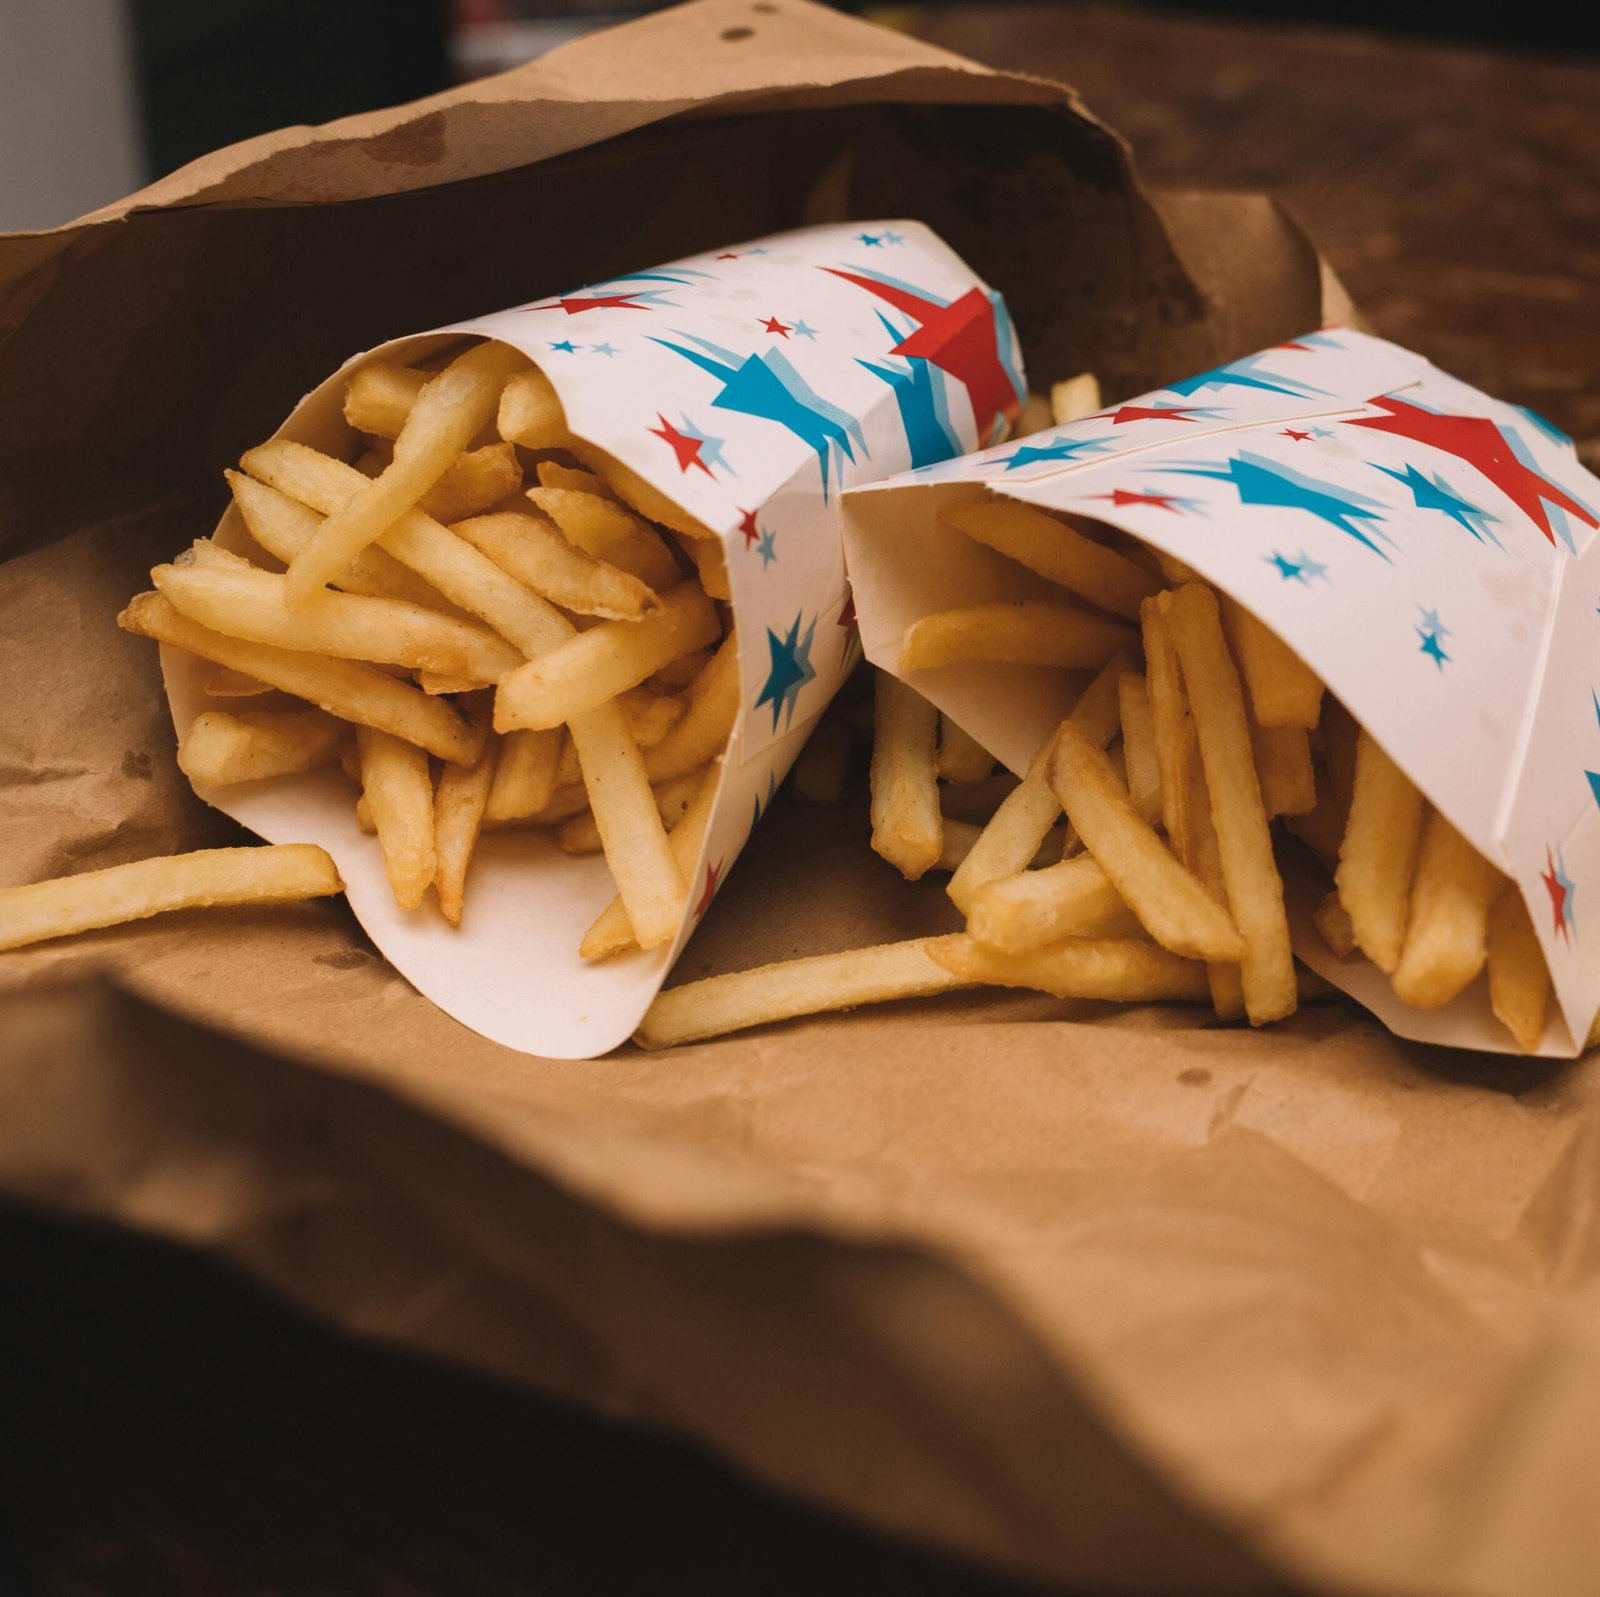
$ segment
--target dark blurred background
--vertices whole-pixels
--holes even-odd
[[[426,95],[458,82],[521,64],[577,34],[659,6],[622,4],[617,0],[0,0],[0,231],[50,227],[115,199],[215,148],[286,124],[318,122]],[[1167,12],[1260,18],[1291,29],[1314,24],[1464,40],[1508,50],[1588,56],[1600,49],[1600,7],[1379,0],[1170,0]],[[942,7],[856,4],[841,6],[894,26],[923,28]],[[1060,0],[1038,6],[1069,37],[1078,3]]]

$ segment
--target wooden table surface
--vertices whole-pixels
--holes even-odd
[[[338,1340],[177,1255],[14,1214],[0,1217],[0,1274],[14,1301],[0,1323],[0,1585],[49,1593],[257,1593],[620,1594],[830,1591],[999,1594],[1013,1588],[831,1523],[747,1485],[690,1447],[611,1428],[465,1375],[429,1368]],[[1315,30],[1197,21],[1125,8],[976,5],[915,14],[913,26],[928,39],[986,61],[1065,79],[1130,141],[1157,185],[1254,189],[1286,199],[1379,330],[1505,398],[1532,406],[1573,435],[1590,466],[1600,461],[1600,68]]]

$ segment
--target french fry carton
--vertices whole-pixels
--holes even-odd
[[[1600,962],[1585,905],[1600,894],[1600,703],[1593,652],[1600,637],[1600,482],[1579,465],[1571,442],[1530,411],[1491,399],[1403,348],[1357,332],[1328,327],[1150,392],[1067,426],[852,492],[847,501],[847,551],[866,657],[893,672],[906,628],[923,614],[1060,590],[940,521],[946,509],[991,494],[1116,527],[1186,563],[1244,606],[1288,643],[1464,837],[1512,878],[1532,914],[1556,993],[1540,1052],[1559,1057],[1580,1052],[1600,1003]],[[1020,773],[1072,704],[1068,677],[1044,668],[983,663],[910,673],[909,682]],[[1507,1051],[1511,1039],[1490,1013],[1483,977],[1443,1009],[1423,1011],[1401,1004],[1376,966],[1334,958],[1310,924],[1311,886],[1289,871],[1288,893],[1296,954],[1403,1036],[1460,1047]]]
[[[297,405],[278,435],[348,459],[357,442],[341,411],[348,372],[372,355],[412,364],[468,337],[495,339],[517,347],[550,377],[576,440],[626,469],[720,539],[729,572],[741,684],[741,708],[720,773],[720,793],[673,944],[590,963],[577,953],[582,934],[617,891],[602,856],[567,857],[546,834],[526,830],[483,834],[473,862],[463,926],[452,930],[429,901],[413,912],[396,907],[376,841],[358,830],[350,789],[335,770],[200,791],[203,798],[272,842],[318,842],[337,860],[352,908],[380,950],[416,987],[465,1025],[507,1046],[560,1058],[601,1054],[629,1037],[722,883],[822,710],[860,656],[840,537],[840,496],[849,485],[938,462],[1004,436],[1025,392],[1018,347],[1003,301],[923,224],[898,221],[810,227],[701,254],[387,344],[350,362]],[[176,729],[218,703],[203,692],[209,666],[168,647],[162,659]],[[230,508],[217,531],[225,546],[250,546],[242,518]]]

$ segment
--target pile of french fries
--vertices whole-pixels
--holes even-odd
[[[623,467],[570,435],[553,386],[519,351],[485,340],[423,368],[367,361],[346,386],[347,459],[280,438],[251,449],[227,479],[251,546],[240,554],[207,539],[152,572],[153,591],[136,596],[118,619],[121,627],[211,662],[206,692],[218,701],[182,734],[177,762],[196,785],[213,787],[338,766],[349,778],[359,823],[375,835],[397,905],[417,911],[431,886],[444,919],[461,924],[471,857],[483,827],[546,828],[568,853],[603,852],[619,892],[582,938],[581,953],[594,960],[676,937],[739,703],[738,663],[719,539]],[[321,849],[233,849],[145,862],[0,892],[0,949],[200,903],[280,901],[341,890],[337,872]]]
[[[653,1048],[799,1014],[979,985],[1030,988],[1070,999],[1209,1002],[1220,1018],[1263,1024],[1291,1015],[1307,982],[1292,954],[1278,850],[1305,848],[1332,878],[1314,925],[1336,957],[1370,959],[1405,1004],[1429,1010],[1458,997],[1487,966],[1490,1005],[1522,1051],[1539,1047],[1552,984],[1521,893],[1440,815],[1287,646],[1252,615],[1181,564],[1114,531],[993,496],[948,512],[949,524],[1052,584],[1055,598],[973,606],[922,617],[903,636],[899,672],[1006,661],[1082,673],[1077,704],[978,828],[945,816],[951,789],[995,780],[980,735],[956,725],[893,675],[876,677],[871,774],[872,847],[909,879],[949,870],[948,895],[966,919],[966,932],[804,960],[681,986],[660,995],[638,1033]],[[796,774],[800,790],[818,786],[807,751]]]

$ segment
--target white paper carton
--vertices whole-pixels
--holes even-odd
[[[1273,628],[1322,678],[1435,805],[1478,848],[1512,876],[1527,900],[1558,995],[1542,1052],[1575,1054],[1600,1006],[1600,926],[1584,908],[1600,882],[1600,541],[1600,483],[1578,463],[1571,442],[1529,411],[1493,400],[1395,345],[1346,330],[1324,329],[1036,436],[852,492],[847,499],[846,549],[866,655],[893,671],[905,628],[926,613],[989,600],[1041,597],[1049,585],[939,520],[947,506],[993,493],[1113,525],[1186,562]],[[909,681],[1019,773],[1070,706],[1066,679],[1052,670],[961,666],[911,674]],[[1379,971],[1330,957],[1290,885],[1297,953],[1404,1036],[1500,1051],[1511,1043],[1489,1014],[1482,980],[1448,1008],[1424,1013],[1399,1004]]]
[[[841,492],[848,485],[926,465],[1004,437],[1025,392],[1017,343],[1003,303],[924,225],[902,221],[807,228],[675,262],[386,345],[355,359],[301,402],[278,435],[347,456],[353,438],[341,415],[345,376],[370,354],[413,361],[467,334],[511,343],[542,367],[561,397],[570,431],[612,455],[718,535],[726,553],[739,648],[743,705],[683,923],[673,946],[592,964],[578,957],[579,938],[616,891],[601,858],[570,858],[535,833],[485,833],[472,866],[463,927],[452,931],[430,899],[415,913],[395,907],[375,841],[357,830],[349,786],[334,772],[201,791],[201,796],[268,840],[318,842],[337,860],[353,909],[382,953],[424,994],[468,1027],[513,1048],[565,1059],[601,1054],[631,1035],[821,712],[860,654],[840,541]],[[163,665],[176,728],[218,703],[203,696],[204,665],[164,648]],[[216,536],[235,548],[249,543],[240,518],[230,509]]]

